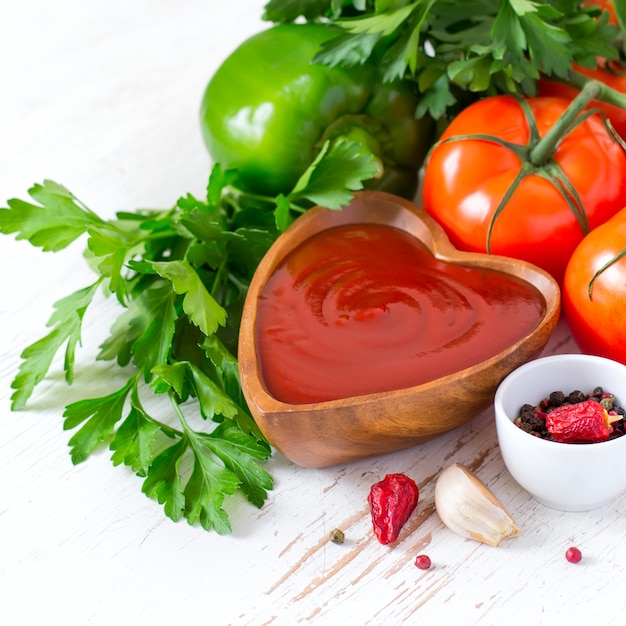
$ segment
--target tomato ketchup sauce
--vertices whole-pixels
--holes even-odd
[[[497,271],[447,263],[435,258],[422,242],[396,227],[368,223],[335,227],[314,235],[294,249],[278,266],[260,294],[255,332],[261,375],[268,392],[279,401],[297,404],[325,401],[416,386],[474,365],[503,351],[535,328],[545,312],[545,300],[534,287],[516,278]]]

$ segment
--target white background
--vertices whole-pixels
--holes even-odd
[[[72,625],[197,623],[213,625],[378,624],[622,624],[626,603],[625,498],[587,514],[561,513],[537,505],[509,476],[500,458],[490,409],[457,431],[399,454],[323,470],[301,470],[276,453],[267,465],[277,484],[261,511],[237,498],[228,505],[234,532],[225,538],[166,518],[158,504],[141,494],[141,481],[125,468],[113,467],[105,449],[77,467],[71,464],[61,414],[67,402],[116,389],[122,377],[107,364],[93,364],[97,347],[118,312],[115,303],[103,299],[86,319],[74,386],[66,387],[58,360],[24,412],[10,413],[10,383],[19,368],[21,349],[43,335],[53,302],[91,281],[79,244],[57,254],[46,254],[4,235],[0,242],[0,620],[4,624],[62,623]],[[0,0],[0,206],[47,177],[65,185],[102,217],[141,207],[169,208],[184,193],[203,194],[210,164],[200,136],[197,113],[204,86],[220,62],[247,36],[268,25],[261,21],[263,0],[109,0],[105,2]],[[433,507],[434,481],[440,469],[455,460],[470,465],[506,505],[525,533],[494,548],[459,538],[442,525]],[[379,545],[371,533],[366,497],[370,486],[388,472],[407,472],[421,487],[420,505],[393,548]],[[577,351],[561,323],[545,353]],[[585,558],[576,566],[566,563],[563,552],[572,544],[580,546]],[[422,573],[412,562],[421,551],[430,554],[434,568]],[[342,527],[348,539],[339,547],[326,538],[333,527]]]

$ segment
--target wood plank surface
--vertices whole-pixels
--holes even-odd
[[[67,402],[115,388],[124,377],[108,364],[93,365],[98,345],[118,313],[115,302],[103,298],[86,318],[74,386],[65,387],[58,359],[24,412],[10,412],[10,384],[19,366],[21,349],[42,335],[54,301],[91,281],[80,244],[57,254],[45,254],[3,235],[0,244],[0,618],[3,624],[63,623],[67,626],[197,624],[221,626],[379,624],[471,625],[570,624],[618,625],[626,622],[624,514],[626,495],[597,511],[565,514],[536,504],[511,478],[501,460],[491,408],[459,429],[413,449],[357,463],[318,470],[298,468],[276,452],[266,466],[277,482],[264,508],[257,509],[238,498],[227,505],[233,521],[233,535],[221,536],[166,518],[159,504],[141,494],[141,481],[129,469],[111,466],[109,450],[102,450],[80,466],[72,466],[61,416]],[[184,193],[203,193],[210,164],[199,133],[198,108],[204,85],[223,58],[244,38],[262,28],[263,0],[141,0],[98,3],[72,0],[3,2],[0,47],[0,205],[48,177],[65,185],[103,217],[139,207],[168,208]],[[467,465],[495,492],[524,532],[494,548],[458,537],[441,524],[434,507],[434,486],[439,470],[456,460]],[[373,536],[366,499],[370,486],[389,472],[405,472],[419,483],[420,503],[395,545],[382,547]],[[544,353],[578,352],[566,325],[561,321]],[[563,556],[571,544],[583,550],[583,562],[572,566]],[[417,570],[413,559],[426,552],[434,562],[430,571]],[[346,533],[344,544],[331,544],[327,535],[336,526]]]

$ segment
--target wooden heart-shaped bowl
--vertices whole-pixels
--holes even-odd
[[[364,191],[356,193],[352,202],[338,212],[317,206],[296,220],[276,241],[258,267],[249,288],[241,319],[238,355],[242,389],[251,412],[268,441],[291,461],[303,467],[325,467],[404,449],[461,426],[490,405],[500,382],[514,369],[539,355],[552,334],[560,313],[560,291],[557,282],[543,270],[525,262],[500,256],[461,252],[454,248],[439,225],[414,203],[383,192]],[[387,226],[425,251],[429,285],[420,288],[420,262],[399,262],[370,243],[361,257],[397,263],[403,285],[410,283],[411,292],[389,297],[389,303],[380,301],[380,294],[365,298],[370,304],[362,311],[343,312],[332,320],[323,318],[318,300],[331,296],[314,292],[297,305],[280,294],[293,294],[300,289],[282,286],[268,290],[286,263],[315,239],[333,232],[340,248],[347,239],[341,228],[369,229]],[[403,352],[397,360],[409,358],[411,336],[420,334],[425,340],[443,334],[436,344],[422,350],[418,359],[397,369],[385,346],[396,343]],[[450,268],[459,282],[467,274],[469,288],[444,285],[444,298],[460,305],[460,315],[443,307],[437,298],[434,309],[427,311],[438,283]],[[374,341],[376,351],[368,356],[349,344],[349,334],[341,335],[340,322],[365,330],[365,337]],[[494,277],[524,292],[522,299],[489,302]],[[305,322],[302,311],[309,304],[316,308],[312,318],[320,317],[322,327],[336,333],[329,338],[311,336],[311,319]],[[318,275],[324,264],[309,250],[296,264],[298,272],[312,262]],[[486,290],[474,309],[467,302],[467,293],[474,291],[477,283]],[[522,324],[522,310],[528,298],[537,306],[536,316]],[[460,335],[446,336],[447,328],[457,326],[459,315],[464,319]],[[504,345],[489,348],[494,353],[484,353],[484,346],[505,335]],[[404,333],[389,340],[380,332],[391,319],[391,333]],[[302,364],[311,378],[290,380]],[[492,322],[489,312],[498,305],[501,318],[497,326]],[[378,268],[372,271],[381,287],[385,274]],[[268,303],[282,320],[271,321]],[[326,274],[317,282],[331,290]],[[350,298],[357,289],[353,286],[341,297]],[[292,329],[279,328],[286,318]],[[304,353],[299,347],[303,342],[309,344]],[[405,376],[420,373],[414,380]],[[273,345],[275,335],[283,338]],[[293,398],[289,389],[299,392]]]

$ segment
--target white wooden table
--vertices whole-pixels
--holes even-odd
[[[349,465],[319,470],[298,468],[276,453],[266,465],[277,485],[260,511],[238,499],[228,505],[235,529],[231,536],[219,536],[166,518],[160,506],[140,493],[141,481],[126,468],[113,467],[105,449],[77,467],[71,465],[61,414],[67,402],[116,387],[115,370],[106,364],[92,365],[97,347],[117,313],[116,304],[104,299],[86,320],[74,387],[64,386],[60,361],[35,393],[27,410],[14,414],[9,411],[10,384],[20,363],[20,350],[43,335],[53,302],[90,281],[80,244],[53,256],[5,236],[0,237],[0,620],[2,624],[64,623],[69,626],[192,623],[213,625],[378,624],[592,624],[626,624],[626,497],[591,513],[561,513],[536,504],[508,475],[497,447],[492,411],[485,412],[460,429],[411,450]],[[0,204],[13,197],[25,197],[30,185],[48,178],[61,182],[103,217],[139,207],[166,208],[185,192],[203,193],[210,163],[200,137],[197,109],[205,84],[222,59],[247,36],[267,26],[261,19],[264,0],[112,0],[100,3],[71,0],[0,0]],[[525,533],[494,548],[454,536],[438,519],[432,498],[438,470],[455,460],[467,464],[501,498]],[[393,548],[381,546],[371,532],[366,498],[370,485],[389,472],[405,472],[416,480],[422,490],[418,508]],[[545,353],[578,351],[562,323]],[[563,558],[569,545],[577,545],[585,556],[577,566]],[[424,573],[413,565],[416,554],[429,553],[434,566]],[[345,544],[331,544],[326,537],[334,526],[346,531]]]

